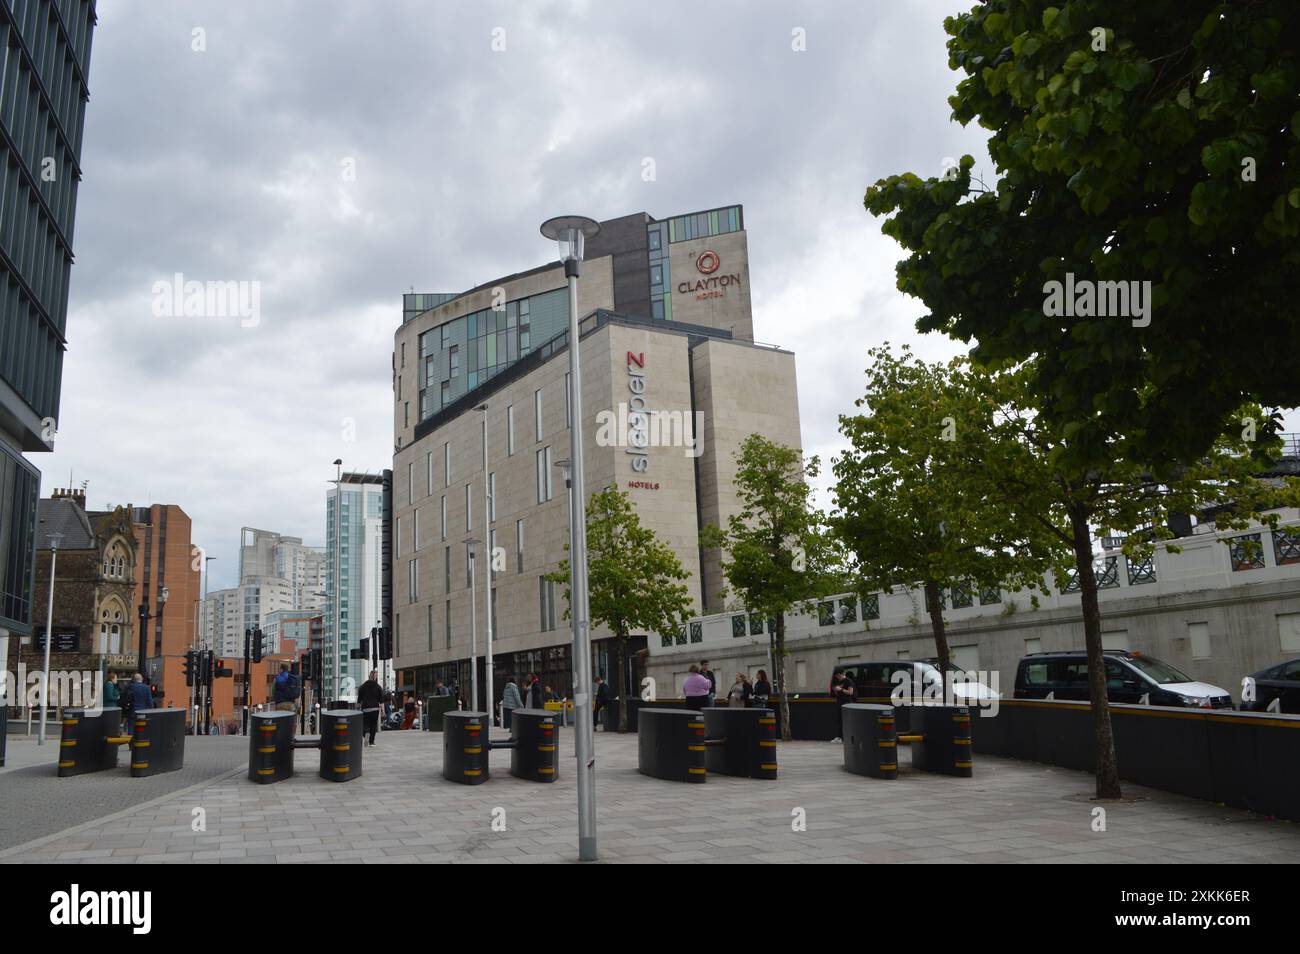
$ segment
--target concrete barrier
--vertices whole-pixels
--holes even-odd
[[[1111,704],[1110,708],[1119,774],[1126,781],[1300,822],[1300,715]],[[1091,711],[1088,703],[1035,700],[1002,700],[997,717],[980,716],[971,720],[975,752],[1037,761],[1091,772],[1094,768]]]
[[[705,766],[708,772],[748,778],[777,779],[776,717],[770,709],[719,707],[710,707],[703,710],[706,741]]]
[[[702,712],[695,710],[642,707],[638,717],[638,769],[642,774],[661,779],[702,783],[706,780],[705,747],[706,728]]]

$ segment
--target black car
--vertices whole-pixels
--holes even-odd
[[[1300,659],[1294,659],[1273,666],[1255,673],[1248,677],[1255,683],[1254,701],[1243,700],[1241,708],[1247,711],[1268,711],[1270,705],[1276,700],[1278,706],[1273,710],[1283,713],[1300,714]]]
[[[1171,665],[1145,654],[1120,650],[1107,650],[1105,654],[1108,700],[1113,703],[1140,703],[1145,696],[1149,705],[1201,708],[1228,709],[1233,707],[1230,693],[1222,688],[1194,680]],[[1085,701],[1089,699],[1087,655],[1084,650],[1035,653],[1022,658],[1017,668],[1014,699],[1046,699],[1049,695],[1056,700]]]

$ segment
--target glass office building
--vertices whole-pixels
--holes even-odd
[[[30,634],[34,532],[40,473],[21,455],[26,451],[51,451],[58,420],[73,232],[92,32],[97,19],[94,0],[0,0],[0,149],[5,157],[0,172],[0,387],[0,633]]]

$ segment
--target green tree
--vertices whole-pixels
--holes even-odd
[[[800,450],[776,443],[756,433],[745,439],[736,455],[737,467],[734,483],[741,511],[728,519],[726,528],[707,526],[701,538],[705,546],[723,549],[722,569],[730,587],[746,611],[772,621],[774,691],[780,694],[782,738],[789,742],[791,734],[785,671],[785,618],[795,607],[842,588],[838,557],[821,512],[811,506],[812,482],[819,475],[819,460],[815,455],[805,461]]]
[[[1208,451],[1244,403],[1286,408],[1300,404],[1300,381],[1290,364],[1300,342],[1300,9],[1294,0],[1210,3],[1181,0],[1063,0],[1050,7],[1034,0],[987,0],[945,21],[950,67],[965,74],[949,101],[956,121],[990,129],[989,151],[997,176],[990,189],[971,190],[972,157],[933,179],[909,173],[880,180],[865,194],[866,209],[878,215],[897,213],[882,226],[909,254],[897,267],[899,289],[921,299],[928,310],[917,325],[972,343],[981,361],[1034,361],[1031,390],[1077,475],[1120,453],[1164,473]],[[1083,299],[1097,292],[1115,303],[1124,288],[1079,283],[1150,282],[1150,312],[1136,318],[1052,314],[1069,274]]]
[[[1094,757],[1098,798],[1119,798],[1120,788],[1107,697],[1094,545],[1094,529],[1125,534],[1124,554],[1131,561],[1144,561],[1161,541],[1172,541],[1171,516],[1200,514],[1213,507],[1215,527],[1220,530],[1246,527],[1253,519],[1275,527],[1278,516],[1265,510],[1300,503],[1295,481],[1263,481],[1255,476],[1280,454],[1281,439],[1254,440],[1250,429],[1221,438],[1210,452],[1163,479],[1155,477],[1147,467],[1124,456],[1115,444],[1111,459],[1097,462],[1092,470],[1082,475],[1073,468],[1068,447],[1062,445],[1031,402],[1033,369],[1025,368],[993,375],[975,375],[971,380],[983,390],[985,407],[996,411],[980,415],[968,438],[955,444],[953,465],[981,473],[990,504],[1015,510],[1064,545],[1053,568],[1057,589],[1079,589],[1084,630],[1094,731]],[[1254,421],[1266,417],[1257,406],[1239,409],[1237,416]],[[1166,549],[1177,553],[1177,543],[1167,542]]]
[[[680,632],[693,612],[693,602],[683,582],[688,576],[673,550],[650,529],[642,525],[627,493],[613,484],[589,496],[587,523],[588,598],[592,625],[608,627],[613,634],[615,689],[619,699],[618,731],[627,732],[628,701],[636,691],[626,680],[626,652],[628,639],[635,630],[659,634]],[[546,578],[566,586],[565,599],[570,600],[568,559],[562,562],[559,570]]]
[[[1023,512],[1022,502],[998,498],[985,465],[971,466],[961,444],[986,444],[993,424],[985,390],[963,360],[931,365],[914,358],[905,345],[899,358],[886,346],[871,349],[865,396],[856,402],[860,413],[840,416],[840,428],[851,447],[832,465],[836,480],[831,528],[852,556],[852,573],[861,593],[919,584],[923,590],[938,656],[945,670],[951,661],[943,616],[943,590],[954,586],[1041,590],[1055,555],[1063,549],[1059,540]]]

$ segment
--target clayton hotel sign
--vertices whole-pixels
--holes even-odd
[[[694,294],[697,300],[724,297],[726,288],[733,285],[739,286],[741,282],[740,273],[730,273],[716,274],[721,266],[721,258],[715,251],[705,250],[698,255],[695,261],[695,266],[701,277],[697,279],[680,282],[677,287],[678,294]]]

